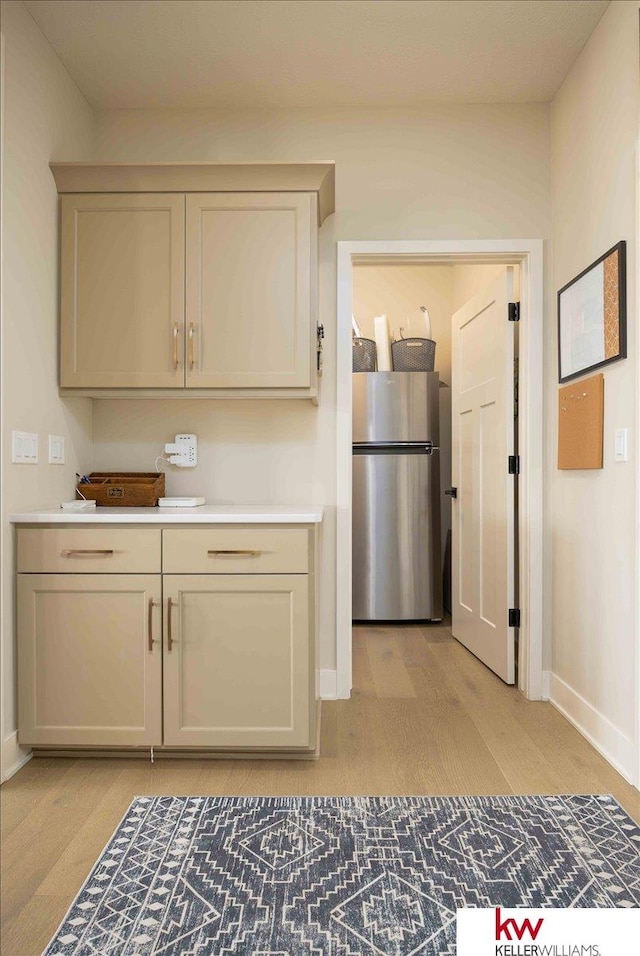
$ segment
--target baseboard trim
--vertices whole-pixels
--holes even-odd
[[[631,785],[638,786],[635,748],[633,740],[622,733],[615,725],[569,685],[554,673],[549,671],[549,701]]]
[[[4,739],[2,745],[0,779],[3,783],[17,773],[32,757],[32,752],[19,746],[17,738],[17,730]]]
[[[547,701],[550,699],[550,692],[551,680],[552,672],[547,670],[546,671],[542,670],[541,695],[541,699]]]
[[[333,700],[337,699],[337,671],[334,669],[320,669],[320,698],[323,700]]]

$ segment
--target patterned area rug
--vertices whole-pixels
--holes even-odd
[[[245,956],[443,956],[455,953],[455,914],[458,906],[604,907],[640,905],[640,830],[611,796],[556,797],[354,798],[274,798],[144,797],[135,799],[46,951],[44,956],[225,956],[230,953]]]

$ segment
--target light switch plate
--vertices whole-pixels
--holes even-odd
[[[12,431],[12,463],[16,463],[33,464],[38,463],[39,453],[39,437],[37,433],[29,433],[18,431]]]
[[[614,460],[617,462],[624,462],[628,461],[628,428],[620,428],[615,430],[615,447]]]
[[[48,435],[48,462],[51,464],[65,464],[65,438],[61,436]]]

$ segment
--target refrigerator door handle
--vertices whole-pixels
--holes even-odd
[[[419,441],[389,441],[353,442],[353,448],[383,448],[390,447],[402,449],[403,448],[440,447],[433,443],[430,439],[424,439]]]
[[[387,454],[391,455],[422,454],[430,455],[440,450],[430,442],[405,442],[403,443],[365,443],[353,445],[353,455],[382,455]]]

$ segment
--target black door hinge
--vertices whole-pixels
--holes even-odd
[[[511,322],[518,322],[520,319],[520,302],[508,302],[508,320]]]
[[[511,608],[508,612],[508,627],[520,628],[520,609]]]
[[[520,455],[509,455],[508,458],[508,473],[511,474],[516,475],[520,473]]]

